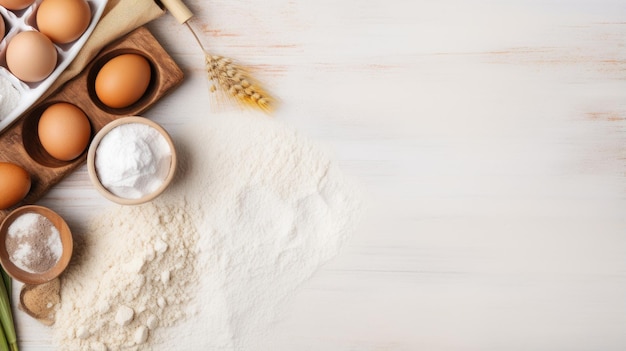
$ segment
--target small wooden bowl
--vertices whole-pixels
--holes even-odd
[[[123,205],[137,205],[151,201],[160,195],[170,184],[174,177],[177,165],[177,158],[174,144],[170,136],[165,129],[155,122],[143,117],[137,116],[130,116],[121,118],[113,121],[102,128],[96,135],[90,145],[87,157],[87,164],[89,176],[95,188],[106,198],[116,203]],[[118,196],[109,191],[106,187],[102,185],[98,176],[95,163],[96,152],[100,142],[111,130],[121,125],[137,123],[149,126],[158,131],[164,138],[170,147],[171,153],[171,161],[169,171],[161,186],[153,192],[137,199],[131,199]]]
[[[11,212],[4,220],[0,226],[0,263],[6,272],[13,278],[23,283],[35,285],[42,284],[52,280],[59,276],[67,267],[70,261],[73,250],[73,241],[71,232],[67,224],[62,217],[50,209],[45,207],[33,205],[26,205],[18,208]],[[9,259],[9,255],[6,248],[6,239],[9,227],[18,217],[28,213],[35,213],[44,216],[49,219],[59,232],[63,250],[59,261],[50,269],[41,273],[33,273],[23,270],[18,267]]]

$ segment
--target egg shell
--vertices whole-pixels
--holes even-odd
[[[145,93],[150,83],[151,75],[150,63],[143,56],[136,54],[123,54],[113,58],[103,65],[96,76],[95,83],[95,91],[99,100],[107,106],[113,108],[122,108],[130,106],[139,100]]]
[[[4,19],[0,14],[0,40],[5,37],[6,32],[6,28]]]
[[[47,36],[54,42],[60,44],[69,43],[79,38],[85,31],[89,25],[91,18],[91,11],[88,3],[83,0],[44,0],[37,10],[36,21],[39,31]]]
[[[20,10],[24,9],[29,6],[35,1],[33,0],[0,0],[0,5],[10,10]]]
[[[61,102],[49,106],[42,114],[38,123],[38,134],[42,147],[53,157],[62,161],[70,161],[77,158],[84,152],[88,145],[91,135],[91,126],[87,117],[81,109],[69,103]]]
[[[0,210],[5,210],[17,204],[27,195],[30,190],[31,184],[31,179],[29,173],[21,167],[12,163],[0,162]]]
[[[9,70],[19,79],[25,82],[38,82],[49,76],[55,68],[57,61],[57,51],[50,39],[42,33],[35,31],[26,31],[19,33],[9,41],[6,51],[6,60]]]

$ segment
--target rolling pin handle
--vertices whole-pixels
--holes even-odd
[[[190,9],[180,0],[160,0],[161,2],[166,8],[176,19],[178,21],[182,24],[186,23],[193,15]]]

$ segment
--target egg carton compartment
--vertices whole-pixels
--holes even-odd
[[[8,128],[0,137],[0,161],[14,163],[24,168],[31,176],[31,190],[24,200],[13,208],[34,203],[39,199],[53,186],[86,161],[88,146],[79,157],[71,161],[60,161],[48,154],[41,144],[38,134],[38,124],[42,114],[49,106],[59,102],[65,102],[75,105],[85,113],[91,126],[91,139],[109,122],[128,115],[140,115],[170,91],[183,81],[183,73],[175,62],[145,27],[141,27],[103,49],[80,74],[62,86],[60,90],[26,112],[22,118]],[[151,78],[147,89],[140,99],[126,108],[114,109],[107,107],[95,95],[95,77],[104,64],[116,56],[129,53],[141,55],[149,62],[151,70]],[[11,209],[0,211],[0,220],[10,213]]]
[[[0,115],[0,134],[13,123],[42,96],[77,55],[93,31],[103,13],[108,0],[85,0],[91,9],[91,17],[89,25],[83,34],[75,41],[65,44],[53,44],[57,52],[57,61],[55,69],[48,77],[41,81],[32,83],[24,82],[11,73],[7,66],[6,59],[6,52],[8,44],[18,33],[26,31],[37,31],[36,16],[39,7],[43,0],[37,0],[24,10],[13,11],[0,6],[0,12],[6,25],[6,33],[0,42],[0,77],[5,78],[19,94],[19,99],[15,107],[6,115]],[[1,98],[0,104],[6,103]]]

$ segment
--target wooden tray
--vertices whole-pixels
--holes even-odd
[[[87,157],[87,150],[77,159],[67,162],[56,160],[43,149],[37,135],[37,126],[41,115],[48,106],[57,102],[69,102],[80,108],[89,118],[92,129],[92,138],[105,125],[112,121],[125,116],[141,114],[169,91],[182,82],[183,74],[178,66],[146,28],[141,27],[103,49],[93,61],[77,76],[66,84],[57,92],[29,111],[18,121],[0,135],[0,161],[9,162],[19,165],[30,173],[32,184],[30,192],[23,201],[12,208],[0,212],[0,221],[4,219],[10,211],[17,207],[35,203],[53,186],[85,162]],[[143,55],[151,63],[152,75],[150,85],[142,98],[130,107],[122,109],[112,109],[107,107],[98,100],[95,93],[94,82],[99,69],[113,57],[126,53],[135,53]]]

